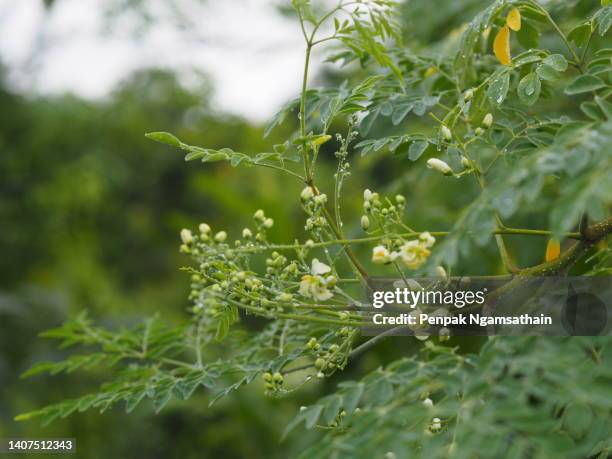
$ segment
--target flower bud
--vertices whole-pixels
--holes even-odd
[[[279,301],[284,302],[288,302],[292,300],[293,299],[293,295],[289,293],[285,292],[278,296]]]
[[[425,398],[422,403],[425,407],[430,408],[434,407],[433,402],[430,398]]]
[[[337,283],[337,279],[335,276],[331,275],[325,279],[325,284],[326,288],[331,288],[335,287]]]
[[[370,222],[368,216],[364,215],[361,218],[361,226],[364,231],[366,231],[368,230],[370,226]]]
[[[302,201],[307,201],[313,198],[314,194],[312,187],[308,186],[304,188],[300,194],[300,197]]]
[[[274,224],[274,220],[271,218],[266,218],[263,223],[263,226],[267,229],[268,229],[272,228]]]
[[[367,189],[365,189],[363,195],[364,201],[370,201],[372,197],[372,193],[371,190]]]
[[[317,369],[322,369],[325,365],[326,364],[325,360],[321,358],[317,358],[314,364]]]
[[[436,273],[438,277],[444,280],[448,279],[447,278],[447,274],[445,269],[441,266],[437,266],[436,269]]]
[[[188,229],[182,229],[180,233],[180,236],[183,243],[187,245],[193,242],[193,236],[192,232]]]
[[[481,136],[484,132],[484,131],[481,127],[477,127],[475,130],[475,135],[477,136]]]
[[[396,202],[400,205],[403,205],[405,202],[405,197],[403,195],[399,194],[395,197]]]
[[[454,173],[451,167],[445,162],[439,159],[435,158],[430,158],[427,162],[427,167],[436,170],[446,176],[453,175]]]
[[[469,159],[466,156],[462,156],[461,161],[462,166],[466,169],[472,168],[471,167],[471,163]]]
[[[244,228],[242,232],[242,237],[245,239],[249,239],[252,237],[252,233],[250,229],[248,228]]]
[[[254,215],[254,219],[257,221],[263,221],[265,217],[264,211],[262,209],[258,209],[255,213]]]
[[[305,242],[305,246],[308,248],[310,248],[314,247],[314,241],[311,239],[310,239]]]
[[[490,128],[493,122],[493,116],[491,113],[487,113],[484,117],[482,121],[482,125],[486,128]]]
[[[315,202],[320,205],[324,204],[327,202],[327,198],[326,194],[320,194],[316,196],[315,195],[314,200]]]
[[[273,381],[279,384],[282,384],[284,381],[284,379],[281,373],[279,372],[275,372],[273,376]]]
[[[273,378],[271,373],[269,372],[267,372],[263,374],[263,378],[265,382],[271,382]]]
[[[227,233],[224,231],[218,231],[220,232],[216,233],[214,238],[215,240],[216,241],[220,243],[224,242],[227,238]]]
[[[204,223],[202,223],[199,225],[199,229],[200,233],[205,234],[205,235],[211,232],[211,228],[208,224]]]
[[[430,426],[430,430],[434,432],[441,430],[441,422],[440,418],[434,417]]]
[[[452,133],[450,129],[446,126],[442,125],[440,129],[441,134],[443,139],[447,141],[451,141],[452,139]]]
[[[464,101],[466,102],[472,99],[474,94],[474,92],[472,88],[468,89],[464,92],[463,97]]]
[[[314,146],[319,146],[327,142],[332,139],[332,135],[319,135],[314,138],[310,143]]]

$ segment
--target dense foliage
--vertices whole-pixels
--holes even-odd
[[[579,19],[564,2],[495,0],[459,31],[434,39],[431,46],[403,47],[399,5],[387,0],[341,2],[329,10],[320,10],[305,0],[292,1],[307,47],[301,93],[275,116],[266,132],[271,134],[293,116],[299,127],[283,142],[255,155],[226,148],[202,148],[167,132],[152,132],[148,138],[185,150],[186,159],[209,163],[225,161],[234,167],[275,169],[299,183],[305,230],[292,235],[293,242],[273,242],[272,233],[281,215],[254,208],[252,222],[236,238],[205,223],[181,231],[181,252],[191,255],[191,318],[171,328],[158,316],[116,332],[97,325],[84,314],[43,335],[89,351],[73,354],[64,361],[38,364],[26,374],[71,372],[100,366],[109,369],[109,379],[98,391],[18,416],[20,420],[42,417],[45,422],[93,408],[103,411],[121,401],[129,413],[147,398],[158,412],[174,397],[187,400],[201,386],[214,391],[211,403],[257,381],[269,397],[283,397],[318,379],[334,378],[381,341],[380,337],[367,340],[359,336],[363,291],[372,275],[475,274],[471,262],[493,246],[501,263],[481,267],[520,276],[574,272],[585,275],[610,274],[610,256],[605,240],[612,228],[609,212],[612,199],[611,50],[604,45],[612,20],[612,6],[587,7]],[[608,456],[612,428],[610,424],[612,367],[610,338],[578,339],[492,338],[471,353],[472,344],[424,335],[413,330],[422,350],[352,380],[342,380],[337,390],[299,411],[286,432],[303,427],[322,430],[322,438],[303,457],[495,457]],[[361,65],[354,78],[340,85],[314,89],[308,84],[311,52],[335,42],[330,62]],[[393,184],[377,194],[361,183],[349,188],[353,164],[364,158],[392,153],[406,168],[392,168]],[[441,219],[431,210],[418,207],[419,190],[450,190],[454,210]],[[549,242],[546,260],[530,258],[533,238]],[[332,154],[337,163],[332,181],[320,177]],[[359,207],[342,205],[348,189],[360,196]],[[559,255],[555,240],[572,240]]]

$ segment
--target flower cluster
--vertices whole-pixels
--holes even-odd
[[[424,232],[419,235],[418,239],[407,241],[400,245],[398,251],[393,251],[383,245],[379,245],[373,248],[372,258],[372,262],[378,264],[387,264],[399,259],[410,269],[419,269],[427,260],[431,253],[429,249],[435,244],[435,238],[428,232]]]
[[[333,297],[333,293],[328,289],[332,289],[335,287],[337,280],[334,275],[323,276],[331,272],[331,268],[327,265],[314,258],[312,261],[312,265],[310,273],[303,276],[299,286],[299,293],[305,297],[320,301],[324,301]]]

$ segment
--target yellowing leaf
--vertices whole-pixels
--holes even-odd
[[[500,62],[504,65],[511,65],[510,42],[510,30],[507,25],[500,29],[495,38],[493,44],[493,50],[495,55]]]
[[[519,31],[521,28],[521,16],[520,11],[516,8],[512,8],[509,12],[506,18],[506,23],[508,27],[514,31]]]
[[[555,239],[550,239],[547,244],[545,258],[545,262],[550,262],[556,260],[560,255],[560,244],[559,240]]]
[[[433,67],[428,67],[424,73],[424,77],[427,78],[437,73],[437,69]]]

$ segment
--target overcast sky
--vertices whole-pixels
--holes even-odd
[[[187,70],[191,66],[203,69],[211,76],[216,90],[214,105],[218,109],[242,115],[254,120],[263,121],[273,114],[280,105],[298,93],[303,62],[303,43],[297,22],[280,15],[269,0],[212,0],[201,8],[192,8],[187,12],[197,25],[196,33],[182,33],[170,24],[162,23],[156,25],[140,39],[133,39],[134,17],[129,15],[113,23],[109,34],[103,34],[104,27],[110,23],[105,19],[102,6],[107,0],[61,0],[46,19],[41,0],[0,0],[0,60],[10,68],[10,82],[22,90],[49,93],[71,91],[87,97],[98,98],[108,93],[116,83],[135,69],[156,66]],[[40,51],[38,60],[31,60],[36,51]]]

